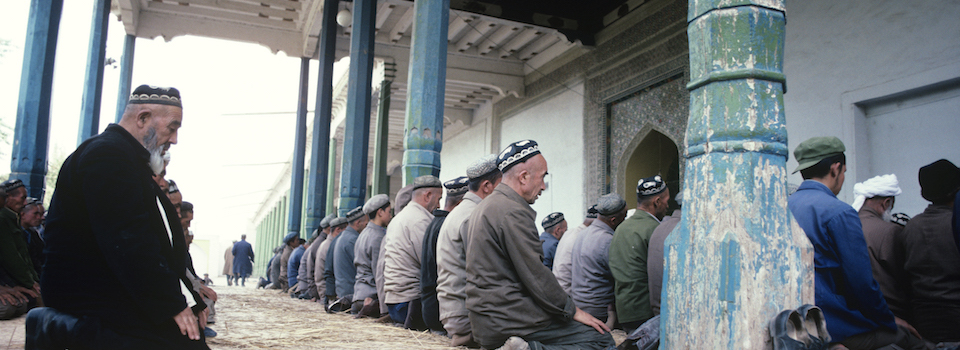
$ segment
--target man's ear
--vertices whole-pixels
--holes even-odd
[[[152,116],[152,112],[148,109],[144,108],[137,114],[136,119],[137,125],[140,127],[145,127]]]
[[[831,175],[835,178],[839,177],[842,165],[840,162],[836,162],[831,165],[830,170],[830,175]]]

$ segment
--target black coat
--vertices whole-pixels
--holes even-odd
[[[167,197],[154,182],[148,165],[149,153],[131,134],[116,124],[112,124],[102,133],[83,142],[62,166],[47,217],[44,273],[41,279],[41,289],[46,305],[77,316],[91,316],[119,331],[129,329],[168,331],[177,327],[172,318],[188,306],[181,292],[180,282],[191,285],[186,276],[187,248],[177,214]],[[172,235],[168,235],[157,203],[158,198],[162,204]],[[205,306],[200,297],[193,292],[197,305],[194,310],[202,310]]]

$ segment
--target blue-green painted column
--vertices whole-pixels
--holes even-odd
[[[28,196],[43,200],[44,182],[47,171],[47,157],[50,110],[55,57],[59,26],[64,0],[31,0],[27,27],[16,120],[11,157],[11,179],[19,179],[23,181],[28,191]]]
[[[87,60],[87,66],[82,97],[80,122],[78,136],[78,145],[88,138],[97,134],[99,129],[101,98],[102,94],[106,43],[108,35],[108,22],[111,4],[111,0],[96,0],[94,6]]]
[[[814,301],[813,287],[812,247],[787,208],[787,133],[783,102],[785,78],[782,70],[784,46],[785,20],[783,0],[762,1],[762,6],[750,1],[711,0],[690,0],[688,16],[690,71],[690,114],[686,136],[683,219],[666,241],[663,301],[661,312],[661,344],[663,349],[773,349],[768,330],[769,321],[782,310],[795,308]]]
[[[311,149],[310,175],[308,175],[305,228],[310,232],[317,228],[331,206],[327,204],[328,191],[333,193],[333,187],[327,185],[328,178],[332,179],[334,173],[327,170],[330,159],[330,142],[333,86],[333,66],[336,60],[335,54],[337,25],[336,18],[339,0],[324,0],[321,16],[321,30],[317,50],[319,58],[319,64]]]
[[[131,94],[132,86],[132,73],[135,50],[136,36],[128,34],[125,37],[120,67],[120,73],[115,122],[119,123],[121,119],[128,100]]]
[[[428,175],[439,176],[442,141],[448,24],[450,1],[446,0],[423,0],[414,2],[414,28],[410,54],[410,66],[408,74],[408,87],[404,136],[403,184],[410,184],[417,176]]]
[[[336,157],[338,144],[336,138],[331,138],[329,142],[329,154],[328,156],[329,160],[327,170],[327,187],[328,191],[326,195],[326,213],[336,213],[336,209],[334,206],[335,192],[333,191],[336,179],[335,177],[336,171]]]
[[[300,234],[303,213],[302,209],[304,188],[304,168],[306,145],[306,121],[309,85],[309,69],[310,57],[301,58],[300,75],[296,128],[294,149],[291,170],[291,180],[290,189],[287,233],[295,232]]]
[[[348,76],[349,82],[347,100],[340,188],[339,216],[343,216],[351,209],[363,204],[366,195],[367,179],[367,169],[372,85],[372,72],[374,56],[374,41],[377,0],[355,0],[353,8],[353,30],[351,34],[350,63]]]
[[[389,194],[389,179],[387,173],[387,160],[389,125],[389,115],[391,96],[392,74],[389,74],[387,79],[382,80],[380,88],[377,118],[375,133],[375,139],[373,169],[372,190],[373,194]],[[396,65],[387,65],[384,69],[388,69]]]

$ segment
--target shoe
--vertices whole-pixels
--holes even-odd
[[[817,350],[825,350],[828,348],[831,338],[827,330],[824,316],[822,311],[818,306],[808,304],[800,307],[797,311],[803,319],[803,327],[811,339],[810,346],[806,349]]]
[[[205,337],[208,338],[212,338],[217,336],[217,332],[208,327],[205,327],[204,332]]]
[[[795,310],[785,310],[780,313],[770,322],[769,331],[774,343],[774,350],[804,350],[809,349],[811,339],[803,327],[803,321],[799,313]]]
[[[519,337],[515,336],[511,336],[501,347],[496,350],[528,350],[530,349],[529,345],[526,341]]]

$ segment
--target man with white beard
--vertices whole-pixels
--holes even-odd
[[[100,134],[84,141],[63,163],[51,202],[44,237],[46,241],[44,273],[40,285],[46,307],[29,312],[26,323],[26,348],[166,349],[208,349],[195,313],[206,307],[198,294],[187,287],[190,283],[186,276],[187,246],[176,210],[152,177],[163,170],[163,152],[176,142],[183,114],[179,90],[142,85],[134,89],[119,123],[110,125]]]
[[[901,194],[896,175],[889,174],[874,177],[860,183],[855,184],[854,189],[855,200],[853,206],[857,211],[862,224],[864,236],[867,244],[872,267],[873,277],[879,283],[880,289],[891,311],[898,317],[908,319],[907,309],[906,280],[903,269],[903,245],[897,242],[896,237],[900,236],[903,226],[891,222],[892,212],[896,196]]]

